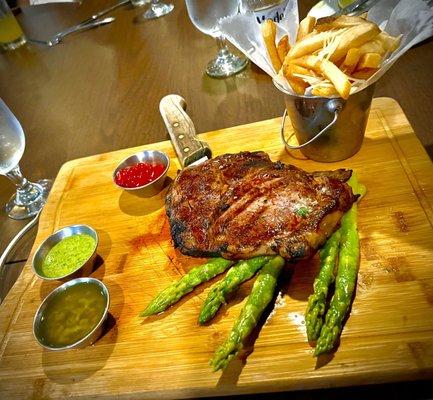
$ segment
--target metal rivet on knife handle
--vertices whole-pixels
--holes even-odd
[[[194,124],[186,112],[186,102],[180,95],[167,95],[160,102],[159,108],[173,145],[182,166],[183,168],[202,158],[211,158],[211,151],[207,144],[199,140],[196,136]]]

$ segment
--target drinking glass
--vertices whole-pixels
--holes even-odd
[[[17,48],[26,43],[26,39],[22,30],[20,26],[16,20],[7,3],[6,0],[0,0],[0,47],[6,50],[13,50]]]
[[[245,68],[248,63],[247,59],[237,56],[230,51],[227,46],[225,37],[221,32],[219,24],[219,19],[225,17],[237,14],[239,9],[239,0],[185,0],[189,16],[196,28],[202,32],[215,38],[218,46],[218,52],[216,58],[209,62],[206,69],[206,73],[211,77],[222,78],[230,76],[239,72]]]
[[[24,152],[25,144],[25,138],[23,130],[19,122],[3,101],[0,98],[0,175],[3,175],[10,179],[16,186],[16,192],[5,206],[5,209],[9,217],[15,219],[24,219],[36,215],[44,205],[53,181],[47,179],[41,180],[36,183],[29,182],[22,174],[18,164]]]
[[[148,19],[153,19],[158,18],[165,15],[169,13],[174,9],[174,5],[169,3],[167,4],[162,2],[158,0],[151,0],[151,4],[149,9],[142,15],[143,18]]]

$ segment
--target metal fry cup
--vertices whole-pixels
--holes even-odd
[[[315,161],[324,162],[335,162],[349,158],[358,152],[362,144],[374,91],[374,85],[371,85],[352,95],[346,100],[339,98],[328,98],[312,96],[295,95],[289,92],[274,80],[274,86],[283,93],[286,107],[281,125],[281,138],[287,149],[299,150],[307,157]],[[287,113],[289,116],[299,145],[295,146],[288,143],[284,130]]]

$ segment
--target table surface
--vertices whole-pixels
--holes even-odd
[[[216,53],[214,39],[197,31],[189,21],[184,1],[174,0],[175,9],[171,14],[156,20],[145,21],[139,18],[143,10],[125,6],[112,13],[116,21],[110,25],[71,36],[60,45],[50,48],[27,45],[13,52],[0,54],[0,95],[20,121],[26,134],[26,150],[20,164],[23,172],[29,179],[54,178],[64,162],[89,155],[166,140],[168,136],[158,110],[159,101],[166,94],[179,93],[187,100],[189,112],[199,133],[280,116],[284,109],[282,96],[274,87],[269,77],[253,64],[237,76],[222,80],[211,79],[204,74],[205,65]],[[375,95],[393,97],[399,102],[428,154],[433,158],[433,76],[430,71],[433,58],[433,40],[428,40],[407,52],[378,83]],[[28,37],[45,38],[89,16],[95,11],[115,3],[114,0],[87,0],[81,4],[52,4],[24,8],[18,17]],[[0,217],[0,253],[26,222],[10,220],[2,211]],[[34,239],[35,228],[8,259],[8,264],[17,271],[26,259]],[[0,203],[4,204],[15,189],[5,177],[0,176]],[[315,1],[301,1],[299,14],[304,15]]]

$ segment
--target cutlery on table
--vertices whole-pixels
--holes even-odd
[[[100,26],[108,24],[114,21],[116,19],[113,17],[108,17],[101,20],[96,20],[92,22],[88,23],[82,23],[73,26],[63,31],[56,34],[48,40],[31,39],[27,38],[28,42],[43,45],[49,46],[50,47],[56,45],[62,41],[64,37],[73,33],[90,29]]]
[[[96,20],[110,12],[113,11],[118,8],[129,3],[134,7],[141,7],[150,1],[151,0],[122,0],[117,3],[92,15],[88,18],[87,19],[80,22],[80,24],[86,24]]]

